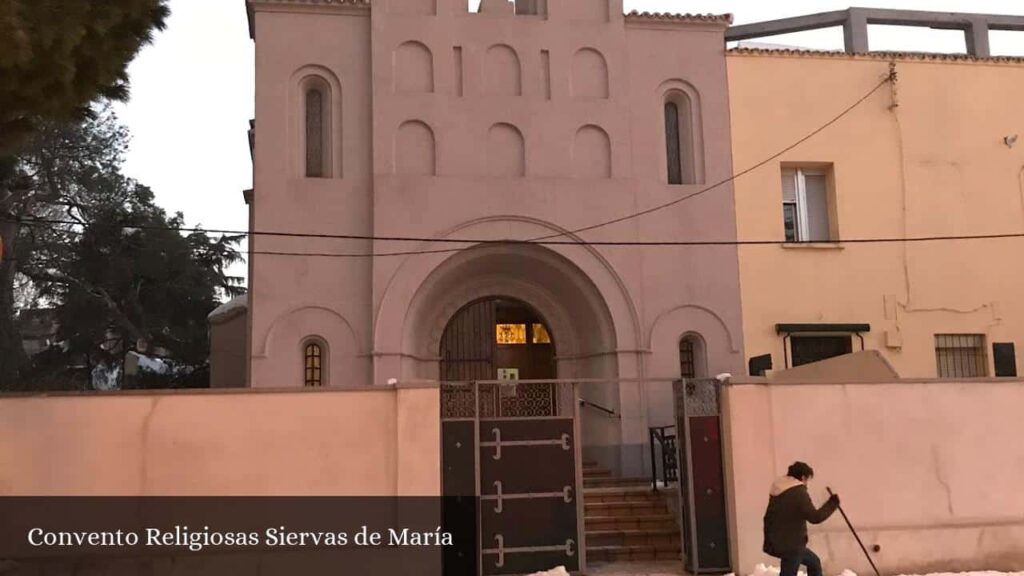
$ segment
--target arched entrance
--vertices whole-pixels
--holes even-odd
[[[459,383],[493,380],[552,380],[558,377],[555,343],[547,323],[529,304],[513,298],[492,297],[475,301],[460,309],[447,324],[440,343],[439,381],[447,383]],[[516,385],[499,386],[483,384],[479,388],[481,417],[501,416],[551,416],[557,413],[557,400],[555,387],[547,383],[524,383]],[[464,387],[446,387],[442,396],[444,417],[471,416],[472,401],[469,397],[471,390]]]

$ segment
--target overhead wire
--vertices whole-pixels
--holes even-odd
[[[777,240],[701,240],[679,241],[590,241],[579,239],[557,240],[563,237],[589,231],[638,218],[663,210],[722,187],[774,161],[835,124],[866,101],[882,87],[895,80],[895,73],[890,73],[864,95],[826,122],[772,155],[741,171],[692,193],[643,210],[586,226],[524,240],[492,239],[475,239],[337,234],[267,231],[249,231],[187,227],[132,225],[121,226],[126,230],[171,230],[183,233],[199,233],[244,236],[267,236],[292,238],[403,242],[469,245],[456,248],[383,252],[363,252],[355,253],[260,250],[237,250],[238,254],[279,256],[352,258],[408,256],[458,252],[475,245],[566,245],[620,247],[725,246],[747,246],[789,244],[801,244],[802,242],[784,242]],[[860,238],[831,240],[823,243],[835,245],[851,244],[906,243],[1024,238],[1024,233],[1004,233],[999,234],[934,236],[903,238]],[[18,220],[24,225],[61,225],[82,226],[81,221],[34,218]]]

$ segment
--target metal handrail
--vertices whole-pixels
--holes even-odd
[[[607,415],[607,416],[621,419],[621,415],[617,413],[613,410],[580,398],[579,403],[581,407],[588,407],[599,411]]]
[[[657,463],[655,441],[661,447],[662,481],[666,487],[672,482],[678,480],[678,474],[676,456],[676,435],[667,433],[669,429],[675,429],[674,425],[649,428],[651,463],[652,468],[651,475],[652,489],[657,492],[658,486]]]

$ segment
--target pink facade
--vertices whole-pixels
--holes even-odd
[[[314,3],[279,0],[249,0],[257,61],[255,175],[251,222],[253,230],[372,237],[377,240],[254,235],[250,287],[251,387],[303,386],[303,345],[312,339],[324,348],[326,386],[354,387],[439,378],[439,346],[447,323],[464,306],[484,298],[501,297],[523,301],[543,319],[556,345],[557,378],[677,378],[680,374],[679,341],[688,334],[695,338],[702,373],[744,371],[736,247],[450,244],[443,239],[592,241],[734,240],[736,232],[731,185],[643,217],[579,233],[570,232],[673,200],[732,174],[724,38],[728,17],[623,15],[621,0],[569,0],[547,3],[484,1],[479,13],[468,12],[465,0],[386,0]],[[591,387],[592,399],[624,413],[641,402],[634,390]],[[666,146],[666,104],[671,101],[678,115],[679,159]],[[641,442],[647,428],[603,431],[608,442]],[[381,237],[427,238],[435,241],[393,241]],[[387,256],[410,250],[427,254]],[[296,256],[309,253],[359,256]]]

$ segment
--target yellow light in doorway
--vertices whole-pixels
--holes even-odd
[[[526,324],[496,324],[496,342],[500,345],[505,345],[526,344]]]
[[[543,324],[537,323],[532,324],[532,344],[550,344],[551,340],[550,335]]]

